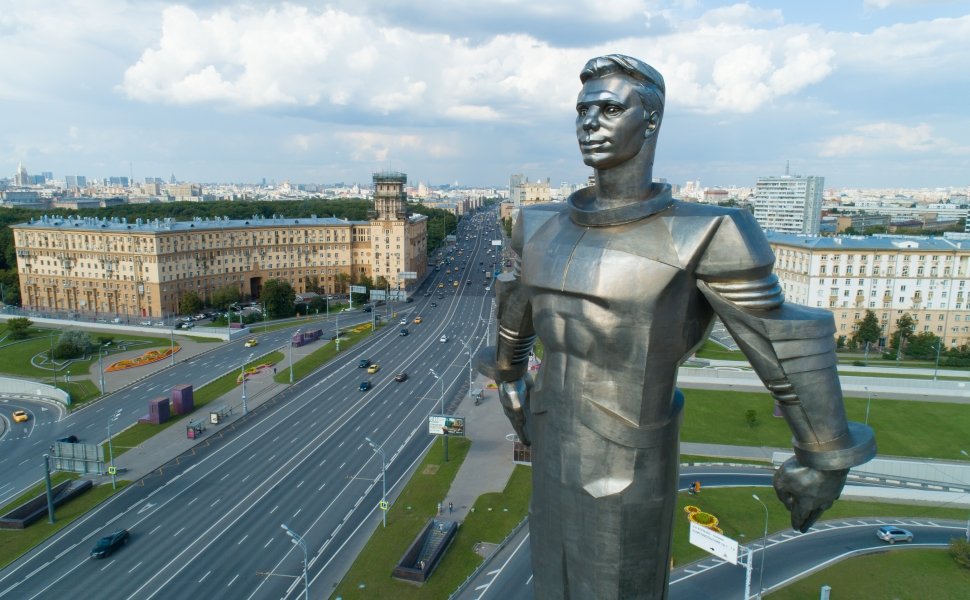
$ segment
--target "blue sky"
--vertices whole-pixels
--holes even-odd
[[[0,1],[0,171],[11,176],[21,160],[29,170],[100,177],[129,174],[195,181],[368,182],[373,171],[390,167],[408,173],[412,182],[503,186],[511,173],[576,184],[590,173],[580,160],[573,129],[579,70],[588,58],[617,51],[652,63],[667,79],[667,102],[654,173],[675,183],[699,179],[703,186],[751,186],[758,176],[782,174],[787,159],[794,173],[826,176],[827,186],[870,188],[967,187],[970,181],[970,1],[923,0],[757,1],[741,2],[617,0],[333,0],[329,2],[90,0]]]

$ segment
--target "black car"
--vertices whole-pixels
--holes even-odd
[[[406,328],[401,328],[399,332],[399,335],[403,337],[403,336],[407,336],[409,333],[408,329]]]
[[[129,536],[129,532],[125,529],[121,529],[99,539],[90,553],[90,557],[96,559],[105,558],[109,556],[116,550],[128,542]]]
[[[57,438],[56,442],[67,443],[74,444],[79,442],[79,438],[75,435],[72,434],[58,439]]]
[[[435,302],[431,302],[430,305],[430,307],[434,308],[437,307],[437,303]]]
[[[397,382],[402,382],[407,380],[409,375],[405,372],[400,372],[393,378]]]
[[[359,391],[367,391],[371,388],[371,384],[370,381],[362,381],[359,385]]]
[[[371,363],[370,359],[364,358],[360,359],[360,360],[358,364],[358,368],[365,368],[370,367]]]

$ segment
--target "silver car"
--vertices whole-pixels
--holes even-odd
[[[877,531],[877,537],[881,540],[893,544],[897,542],[912,542],[913,538],[913,533],[907,530],[893,526],[882,526]]]

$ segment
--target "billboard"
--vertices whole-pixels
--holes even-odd
[[[413,271],[405,271],[398,274],[399,278],[406,280],[412,280],[417,279],[417,272]]]
[[[351,293],[367,293],[367,290],[365,286],[361,286],[352,285],[350,288]]]
[[[50,462],[52,470],[56,470],[86,474],[104,474],[104,458],[100,447],[93,444],[55,442],[51,448]]]
[[[502,246],[503,244],[502,240],[500,239],[496,240],[491,240],[491,245],[494,246]]]
[[[429,433],[433,435],[446,435],[465,436],[465,418],[460,416],[446,415],[429,415]]]
[[[689,542],[693,545],[697,546],[714,555],[734,565],[738,565],[738,553],[739,547],[738,542],[726,536],[722,535],[694,522],[690,522],[690,529]]]

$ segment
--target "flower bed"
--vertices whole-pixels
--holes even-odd
[[[170,357],[173,353],[173,348],[167,348],[164,350],[150,350],[145,352],[139,356],[129,359],[124,359],[111,364],[104,370],[109,372],[118,371],[145,365],[160,361]],[[182,348],[177,345],[174,348],[174,352],[178,352]]]
[[[236,383],[238,384],[242,383],[244,375],[247,378],[258,373],[273,367],[275,363],[264,363],[262,364],[248,367],[242,372],[238,375],[236,379]]]
[[[718,525],[719,521],[717,517],[709,513],[702,511],[699,507],[691,505],[683,507],[689,521],[699,524],[718,533],[722,532]]]

